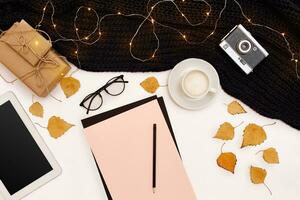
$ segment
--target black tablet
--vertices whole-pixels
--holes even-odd
[[[0,175],[0,195],[4,197],[5,200],[18,200],[40,187],[54,178],[61,174],[61,168],[53,156],[43,140],[35,128],[31,121],[13,93],[9,92],[0,97]]]

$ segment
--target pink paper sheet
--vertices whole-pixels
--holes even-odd
[[[197,199],[191,185],[173,139],[164,118],[157,100],[154,100],[150,102],[91,126],[85,129],[86,136],[111,195],[114,200],[175,200],[195,200]],[[153,124],[157,123],[157,158],[156,191],[153,195],[152,186],[152,172]]]

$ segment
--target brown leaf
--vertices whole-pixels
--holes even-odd
[[[251,166],[250,171],[250,175],[252,183],[257,184],[263,184],[267,175],[267,171],[264,169],[257,167]]]
[[[218,158],[217,161],[218,166],[226,170],[232,172],[230,173],[234,173],[235,167],[237,162],[236,155],[234,153],[230,152],[224,152],[226,153],[221,153]]]
[[[39,117],[41,117],[42,119],[44,112],[44,110],[42,105],[38,102],[34,102],[29,108],[29,112],[33,115]]]
[[[250,122],[250,124],[246,126],[244,130],[243,141],[241,148],[248,146],[253,146],[258,145],[264,142],[267,138],[266,132],[264,130],[261,126],[255,124],[251,124]]]
[[[224,140],[232,140],[234,137],[234,127],[228,122],[223,122],[225,123],[221,124],[215,136],[213,137],[216,138]]]
[[[158,81],[155,77],[151,76],[153,77],[149,77],[140,83],[141,87],[143,87],[145,91],[149,92],[150,93],[155,93],[156,91],[160,86],[160,85]]]
[[[73,125],[68,123],[59,117],[53,116],[49,119],[48,123],[48,127],[47,128],[50,134],[53,138],[57,138],[61,136],[73,126],[75,125]]]
[[[80,86],[80,81],[72,77],[65,77],[61,79],[60,84],[61,87],[66,97],[68,98],[76,93],[79,89],[81,85]]]
[[[233,115],[238,114],[246,113],[246,112],[242,106],[236,101],[232,101],[229,105],[228,103],[227,111],[231,114]]]
[[[278,154],[275,148],[269,148],[263,151],[263,158],[267,163],[271,164],[275,164],[279,163],[279,159]]]

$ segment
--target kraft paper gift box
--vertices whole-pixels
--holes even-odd
[[[0,38],[0,62],[8,68],[17,78],[16,80],[20,80],[26,85],[37,95],[41,97],[46,97],[51,91],[70,70],[69,64],[58,54],[52,48],[50,41],[43,37],[42,31],[32,28],[26,21],[22,20],[20,22],[16,22],[9,30],[5,31]]]

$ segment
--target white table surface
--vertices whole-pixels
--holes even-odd
[[[171,99],[166,88],[160,88],[157,92],[157,96],[163,96],[168,110],[186,170],[189,176],[198,199],[213,200],[254,200],[264,200],[268,199],[277,200],[300,200],[300,132],[279,121],[263,117],[243,104],[248,113],[236,116],[232,116],[227,113],[225,104],[235,99],[221,90],[213,101],[207,108],[197,111],[188,111],[180,108]],[[151,75],[155,75],[162,84],[166,84],[169,71],[158,73],[93,73],[81,71],[73,75],[81,81],[81,90],[69,99],[65,98],[59,86],[53,91],[53,95],[63,99],[64,103],[59,103],[49,97],[44,99],[40,98],[34,98],[43,104],[46,116],[42,119],[30,115],[32,121],[47,125],[48,118],[54,115],[59,116],[67,121],[76,125],[60,138],[53,139],[45,129],[37,128],[62,168],[63,174],[23,199],[28,200],[103,200],[107,198],[88,144],[83,134],[83,130],[80,119],[88,117],[79,105],[80,101],[89,93],[97,89],[114,76],[124,74],[129,83],[122,95],[115,97],[104,95],[104,104],[100,110],[90,113],[90,116],[151,96],[138,85],[142,80]],[[227,143],[224,147],[224,151],[232,151],[236,153],[238,161],[234,175],[218,167],[215,161],[219,154],[222,141],[212,139],[220,124],[226,121],[231,122],[234,126],[245,120],[243,125],[236,129],[236,135],[233,141]],[[248,123],[252,122],[262,125],[274,122],[278,123],[273,126],[265,127],[268,138],[261,146],[240,149],[242,138],[243,129]],[[0,94],[9,91],[13,91],[27,111],[32,102],[32,92],[19,82],[12,85],[0,80]],[[268,173],[266,183],[271,189],[273,194],[271,197],[264,185],[255,185],[251,183],[249,176],[249,168],[252,164],[267,169]],[[265,163],[260,155],[254,155],[257,151],[268,147],[274,147],[278,150],[280,158],[280,165],[269,165]],[[15,78],[0,64],[0,73],[10,79]]]

